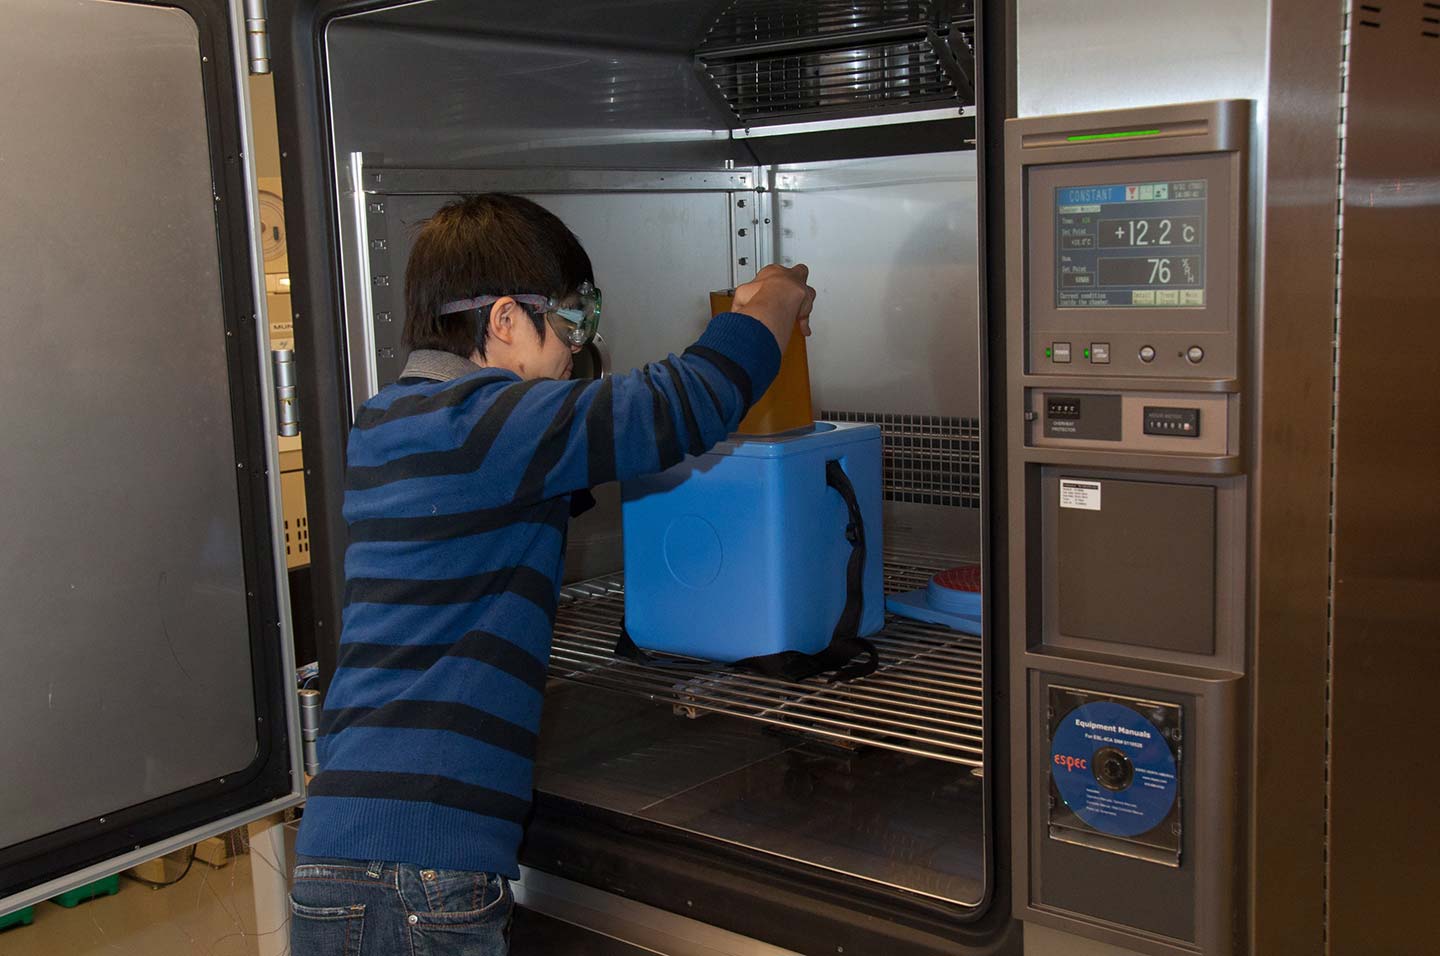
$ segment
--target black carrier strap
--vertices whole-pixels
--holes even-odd
[[[794,682],[833,671],[830,682],[844,682],[871,674],[878,668],[879,654],[873,643],[858,636],[863,607],[863,587],[866,552],[866,540],[863,518],[852,483],[837,460],[826,462],[826,484],[838,493],[846,504],[848,515],[845,536],[852,546],[846,568],[846,598],[828,646],[817,654],[789,651],[743,659],[728,665],[710,665],[701,669],[722,670],[726,667],[749,670]],[[616,656],[643,663],[651,667],[695,670],[694,662],[658,658],[636,645],[623,628],[615,649]]]

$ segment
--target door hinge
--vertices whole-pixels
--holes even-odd
[[[298,407],[298,394],[295,379],[294,352],[289,349],[275,349],[271,351],[274,385],[275,415],[278,435],[282,437],[293,437],[299,435],[300,431]]]
[[[269,74],[271,70],[266,0],[245,0],[244,5],[249,71],[252,75]]]
[[[300,700],[300,716],[304,772],[308,775],[314,775],[319,772],[318,741],[322,702],[321,691],[301,688],[298,692]]]

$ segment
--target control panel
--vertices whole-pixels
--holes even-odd
[[[1027,178],[1028,270],[1028,372],[1033,375],[1128,376],[1209,380],[1234,379],[1237,370],[1235,338],[1238,327],[1239,173],[1233,155],[1220,153],[1047,165],[1030,168]]]
[[[1011,804],[1017,844],[1013,889],[1020,917],[1158,956],[1228,955],[1233,908],[1218,902],[1234,892],[1234,867],[1214,849],[1229,845],[1239,828],[1233,796],[1244,667],[1247,476],[1243,452],[1247,214],[1251,103],[1220,101],[1007,120],[1007,400],[1018,412],[1008,432],[1009,654],[1013,753],[1025,754],[1026,788]]]
[[[1127,452],[1151,452],[1187,456],[1222,457],[1238,453],[1239,401],[1235,394],[1037,388],[1030,392],[1034,418],[1028,444],[1037,447],[1065,447]]]
[[[1111,346],[1109,342],[1098,342],[1082,343],[1079,347],[1079,360],[1075,358],[1076,346],[1068,341],[1055,341],[1044,344],[1044,358],[1052,365],[1068,365],[1077,361],[1092,365],[1111,365]],[[1199,345],[1192,345],[1176,356],[1182,357],[1193,366],[1198,366],[1205,360],[1205,349]],[[1147,343],[1138,347],[1135,357],[1146,366],[1155,362],[1159,354],[1154,345]]]

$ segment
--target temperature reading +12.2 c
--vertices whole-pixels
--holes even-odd
[[[1102,219],[1099,224],[1099,247],[1104,248],[1121,248],[1177,245],[1194,246],[1200,243],[1201,217],[1197,216],[1173,217],[1115,219]]]

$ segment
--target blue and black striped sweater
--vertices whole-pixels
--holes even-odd
[[[448,353],[416,352],[399,382],[384,389],[360,409],[348,445],[344,513],[349,529],[341,648],[322,716],[321,770],[311,783],[297,848],[305,856],[387,861],[518,876],[517,851],[531,799],[532,773],[572,492],[661,470],[726,438],[779,371],[780,352],[770,331],[750,317],[729,312],[715,318],[697,344],[678,356],[600,382],[524,381],[509,371],[481,368]]]

